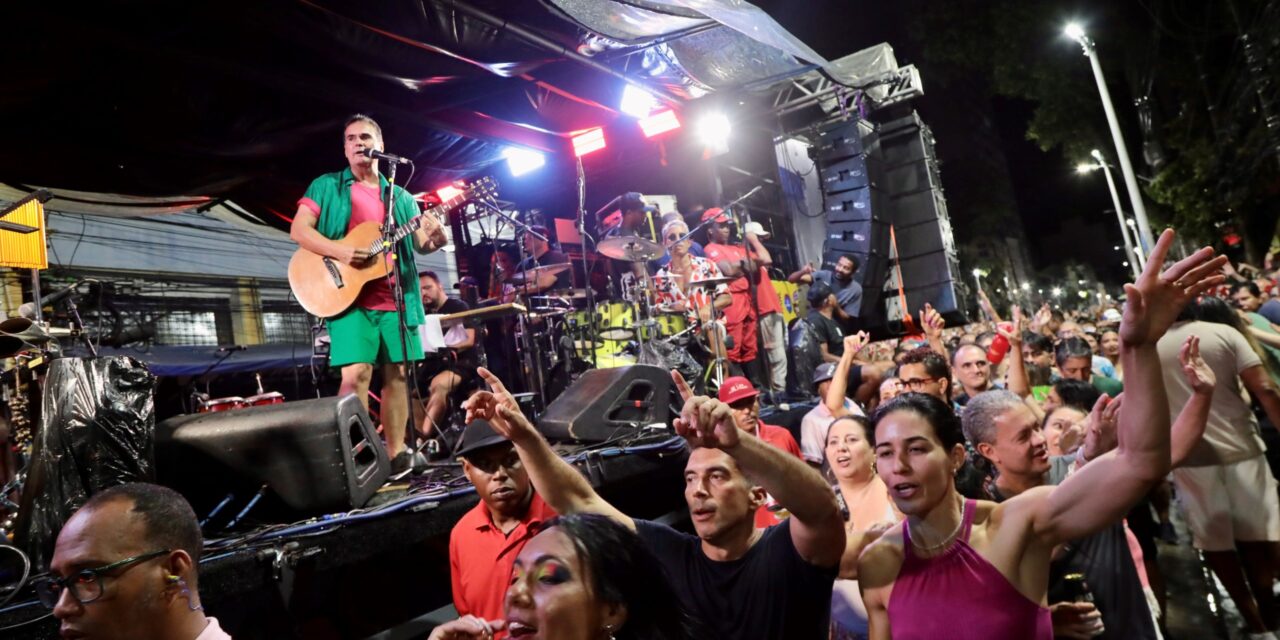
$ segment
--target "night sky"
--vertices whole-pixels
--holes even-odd
[[[1114,216],[1113,207],[1102,174],[1077,175],[1074,169],[1081,159],[1065,158],[1060,150],[1044,152],[1024,135],[1034,106],[1019,100],[994,98],[989,106],[989,115],[1007,164],[1017,208],[1024,225],[1034,268],[1038,270],[1071,259],[1095,266],[1104,280],[1117,281],[1127,273],[1114,246],[1123,244]],[[906,22],[911,17],[894,3],[850,2],[846,0],[806,0],[804,11],[795,11],[795,3],[787,0],[756,2],[783,26],[828,59],[835,59],[880,42],[890,43],[900,64],[914,63],[920,66],[926,95],[915,103],[923,118],[935,128],[940,155],[945,158],[949,148],[966,144],[969,136],[976,135],[954,120],[946,96],[930,90],[929,71],[907,35]],[[957,227],[965,224],[964,202],[953,196],[948,198],[951,217]],[[954,195],[959,189],[945,162],[942,167],[944,187]],[[1046,38],[1046,46],[1071,50],[1078,46],[1073,43]],[[1042,25],[1047,35],[1055,34],[1059,25]],[[1095,113],[1081,116],[1103,119],[1101,105]],[[1138,145],[1130,140],[1131,150]],[[1083,55],[1080,61],[1088,69]]]

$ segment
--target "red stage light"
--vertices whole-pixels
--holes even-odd
[[[660,134],[680,128],[681,124],[673,110],[668,109],[639,120],[640,126],[646,138],[650,138]]]
[[[442,203],[451,200],[462,193],[461,189],[452,185],[447,185],[436,191],[436,194]]]
[[[592,152],[606,148],[606,143],[602,127],[598,127],[577,135],[572,138],[575,156],[582,157]]]

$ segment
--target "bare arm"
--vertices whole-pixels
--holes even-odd
[[[1006,380],[1008,390],[1025,399],[1031,396],[1031,387],[1022,354],[1023,318],[1019,305],[1012,305],[1012,330],[1007,332],[1000,328],[998,323],[995,329],[1009,342],[1009,351],[1005,357],[1008,364],[1008,373]]]
[[[1244,370],[1239,374],[1240,378],[1251,397],[1258,401],[1273,426],[1280,430],[1280,395],[1267,372],[1265,366],[1257,365]],[[1126,385],[1128,374],[1126,371]]]
[[[937,353],[950,360],[949,356],[942,338],[945,322],[941,315],[930,304],[926,303],[920,312],[922,328],[930,348]]]
[[[484,367],[478,369],[478,373],[489,385],[492,391],[479,391],[464,403],[468,423],[479,417],[487,420],[497,432],[511,440],[537,492],[555,511],[562,514],[589,513],[604,515],[634,530],[634,521],[600,497],[583,475],[556,454],[545,439],[520,411],[518,405],[500,380]]]
[[[789,282],[796,284],[808,284],[813,282],[813,278],[812,274],[814,270],[813,266],[810,264],[790,274],[787,278]]]
[[[845,407],[845,399],[849,383],[849,375],[855,360],[855,356],[868,342],[869,336],[865,331],[861,331],[856,334],[844,337],[844,351],[836,367],[826,395],[822,400],[832,416],[836,418],[851,414]],[[861,380],[856,380],[854,385],[861,384]]]
[[[755,234],[747,234],[746,239],[752,250],[756,255],[756,266],[770,267],[773,263],[771,255],[767,249],[759,240]]]
[[[469,328],[465,330],[467,336],[466,340],[453,346],[452,348],[457,351],[469,349],[475,346],[476,340],[476,330]]]
[[[367,259],[369,255],[366,249],[347,246],[326,237],[317,230],[317,216],[306,206],[300,205],[291,225],[290,236],[301,247],[311,252],[350,264],[357,264]]]
[[[809,563],[819,566],[838,566],[845,547],[845,532],[836,499],[822,477],[802,460],[739,429],[727,404],[704,396],[695,396],[681,375],[673,370],[672,377],[685,401],[680,417],[675,422],[676,431],[688,440],[691,448],[706,447],[720,449],[732,457],[746,476],[762,487],[791,513],[790,532],[797,553]]]
[[[1116,450],[1098,458],[1056,487],[1030,491],[1000,505],[1006,506],[1025,499],[1030,512],[1033,530],[1042,543],[1050,545],[1088,535],[1122,518],[1132,505],[1169,471],[1171,462],[1169,409],[1156,344],[1187,302],[1223,280],[1217,273],[1224,258],[1211,259],[1213,252],[1208,247],[1160,272],[1175,234],[1167,229],[1153,250],[1146,268],[1135,284],[1125,286],[1128,297],[1120,329],[1122,362],[1126,373],[1126,396],[1118,420]]]
[[[828,344],[824,342],[819,345],[822,359],[822,362],[839,363],[841,359],[839,356],[836,356],[830,352]]]
[[[1264,331],[1255,327],[1250,326],[1248,329],[1251,335],[1261,344],[1275,348],[1280,348],[1280,334]]]

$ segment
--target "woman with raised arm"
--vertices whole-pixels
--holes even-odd
[[[960,421],[941,400],[916,393],[906,394],[877,409],[872,437],[878,472],[905,519],[862,552],[858,567],[859,584],[869,613],[871,638],[903,640],[946,638],[957,640],[996,638],[1047,640],[1054,635],[1046,600],[1051,551],[1057,544],[1085,536],[1117,521],[1168,472],[1170,465],[1170,417],[1156,344],[1186,303],[1223,280],[1219,272],[1225,259],[1204,248],[1161,272],[1175,234],[1169,229],[1161,237],[1137,283],[1125,286],[1128,298],[1120,330],[1127,391],[1118,426],[1118,448],[1094,460],[1060,485],[1034,488],[1000,504],[964,499],[956,490],[954,476],[966,458]]]

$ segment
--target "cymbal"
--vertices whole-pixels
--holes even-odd
[[[693,280],[688,283],[689,286],[716,286],[729,283],[737,279],[736,277],[721,276],[723,277],[708,278],[697,280]]]
[[[544,265],[516,273],[510,278],[509,283],[518,285],[523,284],[527,281],[535,281],[542,275],[556,275],[571,268],[571,263],[562,263],[560,264]]]
[[[666,254],[665,249],[658,243],[636,236],[620,236],[603,239],[597,246],[599,253],[613,259],[630,262],[644,262],[658,258]]]

